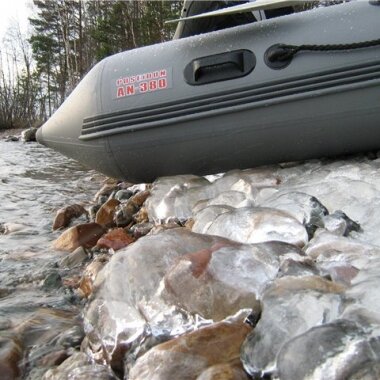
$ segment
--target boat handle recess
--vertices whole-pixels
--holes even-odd
[[[249,50],[244,49],[194,59],[186,66],[184,72],[184,76],[187,83],[191,85],[200,85],[238,78],[246,76],[255,68],[256,60],[254,53]]]

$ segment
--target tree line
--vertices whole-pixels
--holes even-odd
[[[111,1],[67,0],[33,0],[34,15],[28,19],[33,31],[27,38],[21,32],[19,25],[13,25],[8,32],[0,49],[0,128],[26,127],[41,124],[54,112],[94,64],[105,57],[122,51],[171,39],[174,33],[173,26],[164,24],[165,20],[176,18],[180,12],[182,1],[147,1],[143,0]]]

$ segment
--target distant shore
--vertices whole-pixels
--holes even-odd
[[[12,128],[8,129],[0,129],[0,139],[6,137],[6,136],[15,135],[20,135],[21,133],[24,129],[22,128]]]

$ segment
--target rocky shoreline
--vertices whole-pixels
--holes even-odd
[[[380,284],[380,238],[378,234],[380,205],[380,159],[374,154],[337,160],[321,160],[236,171],[205,178],[191,175],[158,178],[153,184],[138,185],[107,179],[95,197],[91,208],[74,203],[58,210],[52,225],[61,234],[52,245],[58,256],[55,274],[41,279],[41,285],[48,291],[63,291],[70,295],[74,311],[41,309],[37,317],[18,328],[19,343],[13,337],[3,338],[0,367],[10,378],[49,379],[211,380],[284,379],[380,379],[380,304],[377,289]],[[44,345],[37,350],[22,351],[26,340],[32,341],[43,325],[50,326]],[[20,372],[22,361],[30,364]]]

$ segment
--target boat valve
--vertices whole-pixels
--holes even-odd
[[[294,47],[283,44],[275,44],[267,49],[264,55],[264,60],[267,66],[273,69],[282,69],[288,66],[292,60],[294,54],[298,51],[295,51]]]

